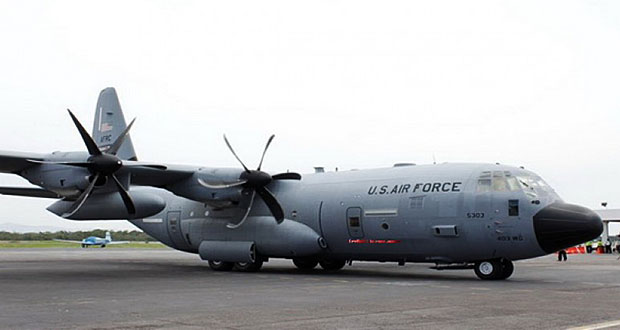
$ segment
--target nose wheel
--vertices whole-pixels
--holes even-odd
[[[479,278],[483,280],[502,280],[506,279],[511,276],[514,270],[514,265],[510,260],[503,258],[499,259],[495,259],[482,261],[475,263],[474,271]]]

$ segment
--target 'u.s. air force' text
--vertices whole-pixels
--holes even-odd
[[[370,187],[368,191],[368,195],[379,195],[394,194],[417,193],[422,192],[427,193],[431,193],[435,192],[439,193],[460,192],[461,188],[462,182],[430,182],[426,183],[407,184],[387,185],[380,185],[382,186],[375,185]]]

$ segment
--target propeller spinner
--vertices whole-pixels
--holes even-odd
[[[230,223],[226,226],[232,229],[240,227],[246,221],[252,207],[257,194],[265,203],[279,225],[284,219],[284,212],[282,207],[274,195],[267,187],[272,182],[276,180],[301,180],[301,175],[297,173],[290,173],[292,172],[277,174],[272,176],[261,170],[265,155],[269,147],[275,136],[274,134],[269,138],[263,152],[258,166],[256,170],[251,170],[243,163],[234,150],[224,134],[225,142],[229,149],[245,170],[240,176],[239,181],[221,184],[210,184],[201,179],[197,179],[199,183],[204,186],[211,189],[225,189],[235,187],[241,187],[252,191],[248,207],[241,221],[235,224]]]

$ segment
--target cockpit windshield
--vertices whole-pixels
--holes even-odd
[[[526,174],[518,174],[517,178],[519,182],[523,187],[523,189],[527,195],[531,197],[536,198],[541,194],[546,195],[548,194],[555,195],[555,191],[540,177],[536,175]]]
[[[536,200],[541,195],[548,195],[557,196],[554,190],[540,177],[534,174],[523,172],[515,175],[510,171],[482,171],[478,179],[476,192],[480,193],[491,192],[509,192],[522,191],[529,197]]]

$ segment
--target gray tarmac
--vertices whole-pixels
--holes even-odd
[[[401,267],[394,264],[356,262],[337,273],[326,273],[320,270],[306,272],[298,271],[289,260],[271,260],[259,273],[213,272],[197,256],[167,249],[152,250],[132,249],[78,249],[0,249],[0,327],[10,329],[28,328],[137,329],[177,328],[252,329],[419,329],[473,328],[478,329],[564,329],[573,327],[606,328],[620,327],[620,262],[615,255],[569,255],[569,262],[560,263],[552,256],[517,262],[515,273],[508,281],[491,282],[478,280],[472,270],[432,270],[423,264],[411,264]]]

